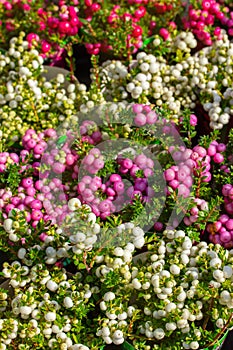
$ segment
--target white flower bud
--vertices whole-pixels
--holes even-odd
[[[172,302],[170,303],[165,306],[165,310],[166,312],[170,312],[176,309],[176,304]]]
[[[24,248],[20,248],[17,254],[17,255],[19,259],[24,259],[24,258],[26,254],[26,249]]]
[[[55,321],[56,317],[56,313],[54,312],[47,312],[49,313],[45,314],[45,317],[46,321],[51,322]]]
[[[101,330],[102,336],[107,337],[108,335],[109,337],[111,333],[110,332],[110,331],[108,327],[103,327]]]
[[[216,324],[217,327],[219,328],[223,328],[224,326],[224,320],[222,318],[218,318],[220,319],[217,319]]]
[[[222,263],[222,261],[218,258],[214,258],[210,260],[210,265],[209,263],[210,267],[217,268],[221,267]]]
[[[107,309],[107,307],[105,301],[101,301],[100,304],[100,308],[102,311],[106,311]]]
[[[179,275],[180,273],[180,268],[175,264],[174,264],[170,266],[170,270],[171,274],[175,275]]]
[[[157,328],[153,333],[155,338],[159,340],[163,339],[165,335],[165,333],[163,329],[161,328]]]
[[[73,302],[71,298],[69,297],[65,297],[63,303],[66,308],[72,308],[73,306]]]
[[[52,246],[51,248],[50,246],[46,248],[46,255],[49,257],[56,257],[56,251]]]
[[[190,349],[195,349],[193,350],[198,349],[199,349],[199,343],[196,341],[192,341],[190,344]]]
[[[55,292],[58,288],[58,284],[55,282],[51,280],[49,280],[46,284],[46,286],[50,291]]]
[[[223,267],[223,273],[225,278],[231,278],[233,273],[233,268],[231,266],[227,265]]]
[[[139,249],[142,248],[145,242],[144,237],[142,237],[135,239],[133,242],[134,246]]]
[[[111,301],[115,299],[115,294],[112,292],[109,292],[105,293],[105,294],[103,298],[105,302]]]
[[[135,289],[140,289],[141,288],[141,284],[138,279],[135,278],[132,280],[132,284]]]
[[[75,211],[76,209],[81,207],[81,203],[79,199],[77,198],[73,198],[69,200],[68,203],[68,207],[71,211]]]
[[[19,241],[19,239],[17,235],[13,233],[10,233],[9,236],[9,240],[13,241],[11,242],[15,242]]]
[[[122,338],[123,338],[123,332],[120,330],[116,330],[113,334],[113,338],[117,339]]]
[[[21,306],[20,309],[20,313],[25,315],[29,315],[32,311],[32,308],[28,306]]]
[[[177,300],[181,302],[183,302],[186,298],[186,294],[184,291],[182,292],[177,296]]]
[[[170,323],[166,323],[165,328],[169,331],[174,331],[177,327],[176,328],[176,323],[174,322],[168,322]]]
[[[114,255],[120,257],[122,257],[124,254],[124,250],[120,247],[116,247],[113,252]]]
[[[5,219],[3,225],[4,229],[8,232],[11,231],[13,223],[13,220],[8,218],[9,219]]]

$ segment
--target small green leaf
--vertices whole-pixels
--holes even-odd
[[[122,345],[122,349],[125,350],[135,350],[133,346],[127,342],[125,341]]]
[[[58,146],[63,146],[67,139],[67,136],[65,135],[61,136],[60,136],[57,141],[56,144]]]
[[[144,40],[142,47],[143,49],[145,47],[153,41],[155,37],[153,36],[151,37],[150,37]]]
[[[78,265],[78,269],[82,270],[86,268],[85,264],[83,263],[79,263]]]

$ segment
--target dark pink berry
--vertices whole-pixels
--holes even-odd
[[[33,181],[31,178],[24,178],[23,180],[22,178],[21,184],[25,189],[30,187],[31,185],[32,187]]]
[[[224,160],[224,156],[222,154],[218,153],[216,153],[213,157],[214,162],[218,164],[223,162]]]

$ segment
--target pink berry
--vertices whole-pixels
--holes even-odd
[[[224,160],[224,156],[222,154],[218,153],[216,153],[213,158],[214,162],[218,164],[223,162]]]
[[[151,125],[155,124],[155,123],[157,120],[157,114],[153,111],[149,112],[146,116],[146,120],[147,124]]]
[[[135,26],[132,32],[132,36],[135,38],[136,38],[142,35],[143,31],[141,27],[142,26],[136,25],[138,26]]]
[[[192,126],[196,126],[197,124],[197,117],[193,114],[191,114],[190,117],[190,125]]]
[[[183,180],[183,184],[187,186],[187,187],[191,187],[193,184],[193,180],[191,176],[185,176],[187,177]]]
[[[224,232],[220,234],[220,238],[221,242],[226,243],[230,241],[231,241],[231,234],[227,231]]]
[[[169,182],[169,186],[174,189],[178,188],[179,184],[180,185],[179,181],[178,181],[175,179]]]
[[[33,187],[28,187],[27,189],[26,187],[26,192],[28,196],[34,196],[36,192],[35,188]]]
[[[30,208],[39,210],[42,209],[42,205],[41,201],[37,200],[32,200],[34,201],[31,201],[29,205],[30,207]]]
[[[123,160],[121,165],[127,169],[131,169],[133,165],[133,163],[131,159],[127,158]]]
[[[116,181],[118,182],[114,182],[113,188],[116,193],[117,191],[117,194],[122,194],[124,191],[124,183],[121,181]]]
[[[32,187],[33,181],[31,178],[24,178],[23,180],[22,178],[21,184],[25,189],[30,187],[31,185]]]
[[[65,165],[61,163],[57,162],[56,162],[52,165],[52,169],[54,173],[59,174],[63,173],[65,170]]]
[[[222,214],[219,218],[218,220],[223,224],[225,224],[229,219],[228,215],[224,214]]]
[[[46,53],[50,51],[51,47],[51,46],[47,41],[43,40],[41,45],[41,49],[43,53]]]
[[[61,34],[65,34],[69,33],[70,29],[71,29],[70,24],[69,22],[65,21],[63,23],[63,21],[59,23],[58,29]]]
[[[229,219],[225,224],[226,228],[229,230],[233,230],[233,219]]]
[[[43,215],[41,211],[39,210],[32,210],[31,217],[33,221],[40,221],[38,220],[42,219]]]
[[[110,209],[111,205],[110,201],[106,200],[104,200],[99,204],[98,209],[101,210],[99,211],[103,213],[104,212],[108,212]]]
[[[166,171],[165,169],[164,176],[166,181],[170,181],[174,179],[175,179],[175,172],[171,169],[167,169]]]
[[[162,37],[165,41],[169,38],[170,34],[166,28],[161,28],[159,31],[159,35],[162,36]]]
[[[30,139],[27,143],[26,145],[28,149],[33,149],[36,145],[37,144],[35,140],[34,139]]]
[[[44,148],[40,143],[36,145],[33,150],[34,153],[37,154],[41,155],[44,151]]]
[[[137,113],[141,113],[143,110],[143,106],[139,104],[135,104],[132,106],[133,112],[137,114]]]
[[[222,143],[219,143],[217,146],[217,151],[220,152],[224,152],[226,149],[226,145]]]
[[[121,176],[118,174],[112,174],[109,179],[111,182],[121,181]]]
[[[190,191],[184,184],[180,184],[178,187],[178,195],[180,196],[184,196],[182,197],[186,198],[190,195]]]
[[[161,222],[155,222],[154,227],[155,230],[160,232],[161,230],[162,232],[163,227],[163,223]]]
[[[228,196],[229,189],[230,191],[232,189],[232,185],[230,184],[225,184],[227,185],[223,185],[222,189],[222,193],[224,196]]]
[[[193,150],[193,151],[198,153],[200,157],[205,157],[207,153],[205,149],[205,148],[202,147],[198,145],[194,147]]]
[[[135,125],[141,127],[139,126],[144,126],[146,124],[147,120],[146,116],[142,113],[138,113],[134,119]]]

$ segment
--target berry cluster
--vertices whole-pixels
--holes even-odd
[[[224,197],[224,207],[226,211],[229,215],[233,215],[233,186],[231,184],[227,184],[222,186],[222,194]]]
[[[47,129],[45,133],[41,132],[42,133],[37,134],[35,130],[31,129],[28,129],[25,133],[22,139],[22,144],[25,150],[26,150],[33,153],[33,157],[36,159],[40,159],[42,154],[43,154],[46,149],[47,145],[46,141],[44,139],[47,137],[51,137],[55,135],[55,130],[51,129]]]
[[[153,170],[154,164],[153,160],[147,157],[143,154],[139,154],[132,159],[134,160],[120,156],[116,159],[119,174],[111,174],[105,184],[100,177],[96,176],[92,178],[89,176],[83,176],[79,182],[77,188],[79,194],[84,202],[91,206],[94,213],[104,219],[112,213],[121,211],[123,207],[134,200],[135,196],[139,196],[142,202],[148,202],[152,197],[153,199],[154,192],[152,188],[148,183],[148,178],[153,175]],[[134,184],[126,189],[124,180],[128,181],[128,175]],[[96,174],[100,169],[90,167],[89,173]],[[91,151],[100,150],[93,148],[83,160],[90,159],[88,157],[93,155]],[[101,160],[101,166],[104,166],[104,162]],[[142,174],[138,177],[141,170]]]
[[[82,162],[82,164],[84,168],[88,173],[93,174],[97,174],[99,170],[103,168],[104,166],[103,155],[101,155],[101,151],[97,148],[92,148],[88,154],[88,155],[85,156]]]
[[[133,159],[118,157],[117,162],[120,166],[119,169],[119,173],[124,174],[129,174],[133,179],[133,185],[127,189],[127,194],[132,200],[135,196],[135,195],[139,196],[142,200],[146,202],[150,200],[154,196],[154,192],[151,186],[149,186],[149,179],[154,173],[154,161],[142,153],[143,154],[136,155]]]
[[[174,151],[172,154],[173,159],[177,162],[177,165],[173,165],[169,168],[165,170],[164,175],[165,179],[168,183],[168,186],[174,190],[178,189],[178,195],[186,198],[190,195],[190,191],[193,184],[193,180],[192,178],[194,166],[194,162],[191,158],[192,150],[188,149],[185,149],[181,146],[179,151]],[[168,193],[170,193],[169,191],[168,189]]]
[[[208,210],[208,204],[204,199],[196,198],[195,197],[194,202],[196,205],[191,208],[188,214],[189,214],[188,217],[186,212],[186,215],[183,221],[184,221],[185,225],[189,226],[196,222],[197,221],[200,214],[200,211],[204,211]]]
[[[100,69],[99,75],[105,98],[115,101],[127,100],[145,104],[155,104],[159,107],[169,109],[171,117],[175,122],[183,115],[184,111],[188,108],[196,113],[201,104],[204,110],[208,112],[208,123],[211,129],[222,129],[225,125],[229,123],[232,112],[232,92],[230,75],[232,72],[232,44],[226,34],[226,30],[221,30],[222,38],[213,40],[213,45],[203,48],[192,55],[192,49],[197,49],[197,41],[191,32],[182,32],[175,35],[165,46],[157,36],[153,41],[153,46],[143,52],[138,53],[134,62],[128,65],[119,61],[105,61]],[[204,118],[201,111],[197,113],[201,125],[203,126]],[[221,64],[225,62],[224,68]],[[174,64],[174,54],[176,58]],[[94,83],[94,77],[91,76]]]
[[[157,119],[157,114],[153,111],[152,111],[150,106],[148,105],[143,105],[145,106],[138,104],[134,104],[132,108],[133,112],[137,115],[134,118],[134,122],[136,126],[140,127],[146,125],[152,125],[156,123]],[[145,81],[143,85],[142,83],[142,89],[147,88],[149,87],[147,86]],[[135,86],[135,90],[133,92],[138,93],[136,92],[137,88]]]
[[[89,143],[90,144],[94,144],[99,143],[102,139],[102,135],[98,127],[94,121],[88,120],[86,120],[82,122],[79,129],[82,136],[81,140],[84,142],[85,141]]]
[[[233,219],[228,216],[229,215],[223,214],[222,213],[216,222],[207,225],[207,232],[209,232],[209,240],[215,244],[219,244],[225,247],[225,248],[230,249],[233,247]]]
[[[206,182],[210,182],[212,176],[210,171],[211,167],[211,158],[207,151],[203,146],[197,145],[193,149],[189,149],[182,146],[181,145],[179,150],[175,150],[174,147],[170,147],[170,151],[175,162],[176,160],[176,165],[173,165],[165,171],[164,176],[169,185],[173,190],[178,189],[178,193],[186,198],[190,195],[190,190],[193,184],[194,176],[196,181]],[[212,154],[210,151],[211,156],[213,156],[213,160],[215,163],[219,163],[223,162],[224,158],[221,153]],[[224,147],[220,144],[219,150],[224,151]],[[212,144],[219,144],[214,140],[210,147],[211,148]]]
[[[96,216],[100,216],[103,219],[110,215],[110,214],[116,210],[112,203],[113,198],[110,194],[110,190],[106,190],[106,185],[102,183],[102,179],[98,176],[92,177],[85,175],[79,182],[77,186],[77,190],[80,195],[80,199],[84,202],[91,206],[93,212]],[[106,191],[107,199],[101,199],[99,195],[104,193]]]
[[[15,153],[3,152],[1,153],[0,154],[0,173],[4,172],[9,164],[18,164],[19,162],[19,156]]]
[[[222,38],[221,31],[221,27],[217,26],[215,28],[214,24],[220,22],[221,26],[228,28],[228,35],[233,36],[233,23],[232,18],[233,12],[229,10],[230,18],[227,17],[223,7],[220,3],[214,0],[203,0],[201,4],[201,9],[194,8],[193,6],[189,6],[188,17],[183,19],[185,29],[189,29],[196,35],[197,39],[205,45],[208,46],[212,45],[212,41],[213,37],[220,39]],[[213,25],[214,26],[211,31],[210,29]]]

